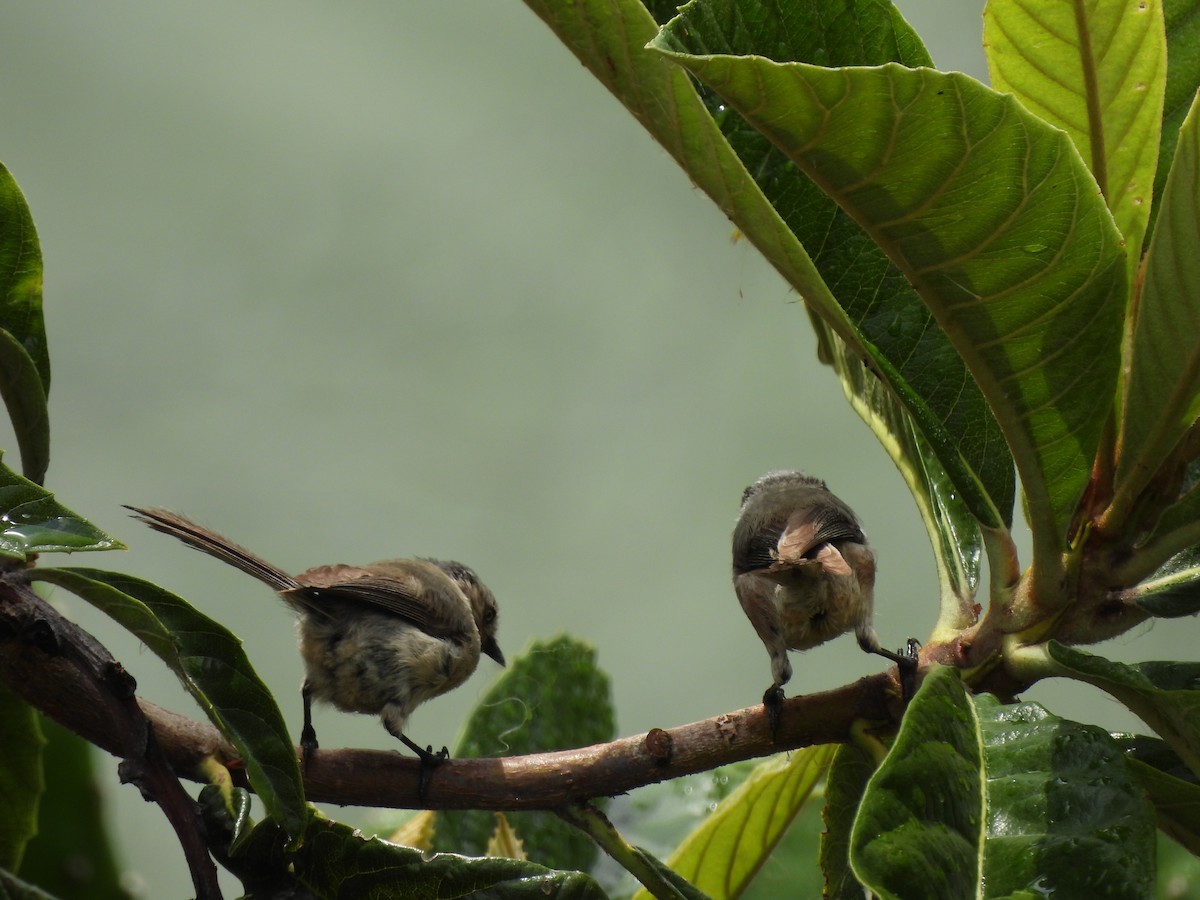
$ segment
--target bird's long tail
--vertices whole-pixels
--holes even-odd
[[[134,517],[157,531],[174,537],[190,546],[225,562],[264,582],[277,591],[293,590],[301,586],[294,578],[241,546],[183,516],[161,508],[139,508],[128,505],[124,507],[135,513]]]

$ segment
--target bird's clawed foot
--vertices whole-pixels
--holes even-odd
[[[414,752],[420,761],[418,788],[418,799],[424,799],[432,772],[445,761],[449,758],[449,752],[445,745],[439,752],[434,752],[431,745],[422,748],[404,735],[400,733],[399,738],[408,748]]]
[[[300,741],[302,770],[307,771],[312,759],[313,754],[319,747],[315,731],[309,724],[301,731]]]
[[[909,702],[915,694],[916,688],[916,679],[921,646],[920,642],[913,638],[909,638],[906,644],[905,652],[901,659],[897,661],[901,686],[902,696],[905,703]]]
[[[763,703],[766,709],[773,740],[777,739],[782,716],[782,706],[785,699],[785,694],[781,685],[775,683],[763,694]]]
[[[421,760],[422,764],[431,768],[435,768],[450,757],[447,747],[443,746],[439,752],[434,752],[431,745],[427,745],[424,750],[417,750],[417,754]]]
[[[908,638],[905,648],[895,652],[889,651],[882,648],[872,648],[871,652],[889,659],[898,666],[902,697],[905,703],[911,700],[916,691],[916,679],[921,643],[913,638]]]

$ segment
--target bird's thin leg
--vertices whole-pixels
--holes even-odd
[[[312,724],[311,712],[313,687],[306,679],[302,686],[301,694],[303,703],[303,725],[300,738],[300,744],[302,752],[302,766],[307,769],[313,753],[319,747],[316,734]]]

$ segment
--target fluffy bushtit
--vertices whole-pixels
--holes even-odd
[[[404,734],[407,720],[417,706],[462,684],[477,667],[481,651],[503,665],[505,660],[496,641],[498,611],[495,597],[470,568],[460,563],[435,560],[390,560],[359,567],[341,564],[318,566],[293,577],[216,533],[164,509],[128,507],[147,525],[221,560],[268,584],[298,615],[299,646],[307,670],[302,689],[304,722],[300,740],[306,764],[318,744],[311,720],[311,700],[327,701],[343,711],[379,714],[386,729],[418,755],[427,768],[447,757],[446,749],[435,755],[430,747],[422,749]]]
[[[853,629],[862,649],[902,663],[902,657],[882,649],[872,624],[875,557],[852,510],[828,490],[824,482],[797,471],[769,471],[744,491],[739,515],[732,538],[734,588],[743,609],[768,651],[774,681],[763,697],[775,728],[785,685],[793,674],[787,651],[809,649]]]

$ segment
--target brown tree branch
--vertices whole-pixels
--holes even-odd
[[[894,669],[828,692],[795,697],[785,702],[778,734],[773,736],[761,704],[667,730],[661,729],[584,748],[514,757],[448,760],[432,772],[424,797],[418,797],[419,761],[398,752],[345,749],[318,749],[304,774],[307,799],[346,805],[405,808],[518,810],[556,808],[572,802],[624,793],[641,786],[784,750],[846,740],[855,721],[867,720],[888,729],[898,722],[902,709]],[[107,710],[96,680],[24,638],[19,629],[7,626],[11,618],[10,590],[0,595],[0,679],[32,705],[107,752],[124,757],[128,741],[127,726]],[[158,747],[176,775],[200,781],[198,763],[210,755],[229,764],[241,786],[248,786],[236,760],[236,752],[216,728],[139,700]],[[69,623],[65,623],[94,644],[94,639]],[[39,599],[50,615],[58,615]]]
[[[65,619],[21,581],[21,574],[9,571],[0,582],[0,677],[17,695],[86,738],[89,733],[104,734],[107,750],[122,759],[118,772],[122,782],[135,784],[147,799],[158,803],[176,832],[186,858],[199,899],[220,900],[215,864],[209,855],[202,826],[193,803],[162,752],[157,738],[158,732],[140,706],[134,693],[136,682],[99,642],[78,626]]]

